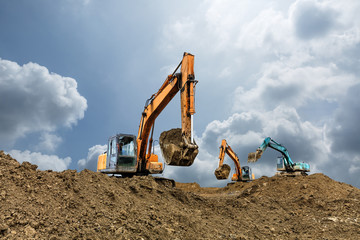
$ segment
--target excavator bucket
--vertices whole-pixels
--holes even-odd
[[[260,159],[263,153],[263,151],[258,149],[257,148],[256,152],[252,152],[248,154],[248,162],[255,162],[259,159]]]
[[[180,128],[170,129],[172,130],[162,132],[160,136],[159,141],[160,147],[165,161],[167,165],[184,166],[188,166],[192,165],[198,153],[198,147],[196,143],[192,144],[187,142],[183,136]]]
[[[231,169],[229,165],[225,164],[223,164],[223,165],[217,168],[214,173],[217,179],[220,180],[227,179],[229,175]]]

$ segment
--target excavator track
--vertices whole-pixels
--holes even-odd
[[[277,172],[276,171],[275,176],[282,176],[291,177],[301,176],[305,176],[309,175],[305,172],[301,171],[296,171],[294,172]]]

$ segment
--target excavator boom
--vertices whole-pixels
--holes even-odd
[[[166,163],[170,165],[185,166],[189,166],[193,163],[198,151],[198,147],[193,139],[193,114],[195,113],[194,100],[195,87],[196,83],[194,72],[194,55],[185,52],[182,60],[173,73],[168,76],[158,91],[147,100],[144,109],[142,113],[137,137],[130,135],[118,134],[109,139],[107,153],[99,156],[98,163],[98,171],[106,173],[115,173],[123,175],[145,175],[151,173],[160,173],[164,170],[162,163],[158,162],[158,156],[151,152],[153,139],[154,125],[156,119],[162,111],[180,90],[182,129],[177,133],[181,136],[178,141],[169,141],[167,137],[160,138],[160,146]],[[176,72],[181,65],[180,74]]]
[[[185,52],[182,62],[180,74],[176,75],[173,80],[177,87],[177,91],[180,91],[181,117],[181,122],[182,126],[181,130],[172,130],[163,132],[160,136],[159,141],[163,157],[168,165],[183,166],[191,166],[198,153],[198,147],[193,138],[193,116],[195,112],[195,107],[194,103],[195,99],[195,86],[197,82],[195,79],[194,68],[194,56]]]
[[[289,155],[286,148],[282,145],[269,137],[267,137],[259,148],[253,153],[249,153],[248,156],[248,162],[255,162],[259,159],[260,159],[263,153],[266,149],[268,147],[272,148],[273,149],[282,153],[287,162],[287,165],[292,165],[294,164]]]
[[[241,168],[239,159],[235,152],[232,149],[227,143],[225,139],[223,139],[220,147],[219,160],[219,166],[215,171],[214,173],[217,179],[220,180],[227,179],[229,175],[231,169],[229,165],[225,164],[224,163],[225,154],[227,154],[233,161],[235,165],[235,173],[232,177],[231,181],[249,181],[255,179],[254,175],[251,173],[251,169],[247,166],[242,167]]]
[[[305,163],[294,163],[291,158],[286,148],[282,145],[269,137],[267,137],[256,151],[248,154],[248,162],[254,162],[258,161],[261,157],[266,148],[269,147],[281,153],[282,157],[278,160],[277,169],[278,171],[289,172],[294,172],[299,171],[304,173],[310,171],[310,167],[309,164]]]

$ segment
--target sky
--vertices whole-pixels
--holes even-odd
[[[276,171],[276,158],[281,154],[269,148],[257,163],[247,163],[247,153],[255,151],[268,136],[285,146],[294,162],[308,162],[312,173],[322,173],[336,180],[360,187],[360,103],[358,96],[360,89],[360,1],[348,0],[249,1],[243,0],[163,1],[69,0],[51,1],[1,0],[0,8],[0,148],[21,162],[26,161],[37,164],[40,170],[95,169],[98,155],[105,151],[108,138],[118,133],[137,134],[144,103],[160,86],[181,60],[184,52],[195,54],[195,76],[198,83],[196,87],[194,125],[195,139],[199,147],[199,154],[191,167],[166,166],[162,176],[181,182],[196,182],[205,187],[226,185],[230,180],[217,181],[214,173],[219,161],[218,157],[221,140],[225,139],[239,157],[241,165],[249,165],[257,177],[274,175]],[[154,136],[157,140],[161,132],[181,126],[178,94],[156,119]],[[227,156],[224,161],[234,170],[234,165]],[[154,150],[162,158],[157,141]]]

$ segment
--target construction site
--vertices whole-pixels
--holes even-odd
[[[98,156],[96,172],[85,169],[79,172],[75,170],[67,170],[60,172],[49,170],[44,171],[38,170],[38,166],[0,151],[0,199],[1,203],[0,224],[0,239],[186,239],[360,239],[360,189],[347,184],[335,181],[321,173],[311,174],[309,163],[293,161],[285,146],[268,137],[263,142],[255,151],[248,154],[248,162],[257,162],[268,147],[283,154],[278,159],[276,166],[278,172],[273,177],[259,176],[255,177],[250,167],[241,165],[238,157],[225,138],[221,141],[218,160],[220,165],[214,171],[214,178],[221,180],[228,179],[232,167],[223,163],[226,155],[232,160],[235,172],[231,177],[232,182],[222,188],[209,187],[205,188],[196,183],[182,183],[169,179],[151,176],[163,173],[165,165],[190,167],[196,159],[199,149],[193,135],[193,124],[195,88],[194,55],[184,53],[183,58],[173,73],[168,76],[158,91],[147,100],[141,116],[137,135],[119,134],[109,137],[106,151]],[[162,132],[158,140],[164,162],[160,161],[153,148],[154,121],[177,93],[180,92],[181,127]]]
[[[279,1],[251,0],[152,1],[82,0],[45,1],[3,0],[0,4],[0,138],[0,240],[64,240],[264,240],[360,240],[360,79],[360,1],[306,0]]]
[[[235,182],[223,188],[202,188],[196,183],[180,183],[148,176],[134,176],[130,178],[119,178],[86,170],[79,172],[70,169],[62,172],[36,170],[38,166],[25,162],[21,164],[10,156],[0,151],[0,199],[1,203],[0,226],[0,239],[7,239],[360,239],[360,190],[348,184],[337,182],[322,174],[311,174],[307,176],[285,177],[287,176],[261,177],[250,182]]]

